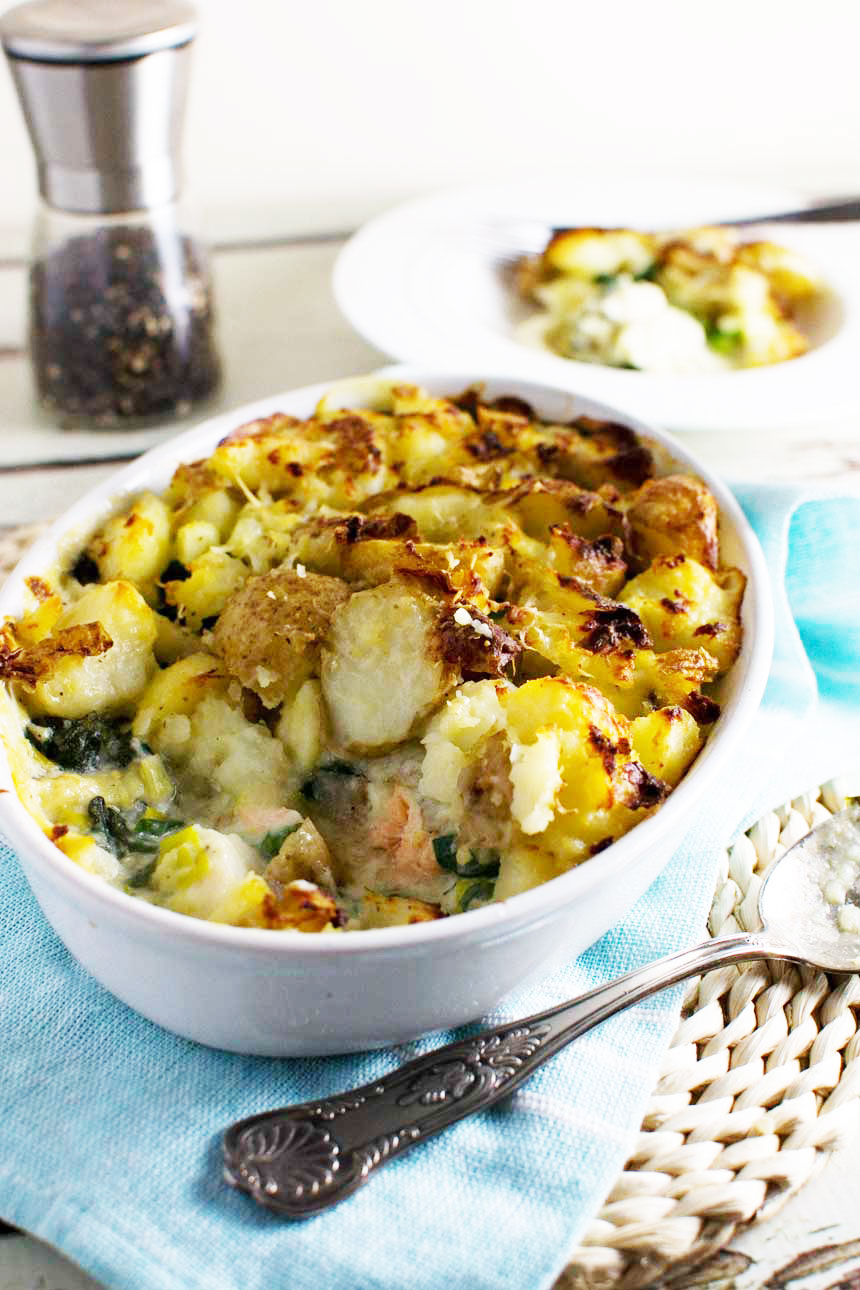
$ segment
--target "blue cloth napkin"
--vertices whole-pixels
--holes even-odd
[[[336,1059],[270,1060],[214,1052],[167,1034],[118,1003],[81,970],[44,923],[10,850],[0,846],[2,952],[0,984],[0,1216],[44,1238],[114,1290],[400,1290],[542,1290],[552,1284],[629,1154],[665,1048],[676,1026],[679,990],[658,996],[604,1024],[553,1060],[507,1103],[463,1123],[384,1169],[374,1181],[341,1206],[298,1225],[273,1216],[221,1183],[220,1134],[231,1120],[286,1103],[320,1097],[376,1077],[407,1057],[455,1036],[443,1033],[393,1051]],[[741,495],[771,562],[778,602],[777,651],[765,705],[747,742],[747,756],[724,778],[721,793],[702,805],[696,825],[665,871],[625,920],[576,962],[506,1001],[495,1017],[512,1018],[546,1007],[702,937],[715,879],[717,853],[748,816],[844,767],[860,711],[857,681],[860,635],[860,500],[815,502],[801,507],[790,521],[791,555],[782,592],[790,510],[799,499],[780,490],[758,489]],[[851,715],[839,725],[844,744],[826,743],[824,760],[799,762],[790,746],[812,747],[822,719],[813,717],[816,674],[833,712]]]

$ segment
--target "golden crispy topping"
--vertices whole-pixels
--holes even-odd
[[[70,656],[84,658],[103,654],[112,647],[113,641],[99,622],[91,622],[60,629],[51,636],[29,647],[20,647],[5,653],[0,653],[0,679],[16,681],[32,688],[43,677],[50,675],[59,659]]]

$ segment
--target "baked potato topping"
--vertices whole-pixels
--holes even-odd
[[[343,409],[330,394],[307,420],[275,415],[237,428],[206,460],[180,466],[163,495],[137,496],[52,572],[28,580],[26,612],[1,627],[2,723],[18,792],[30,812],[67,859],[141,899],[184,914],[238,926],[317,932],[415,923],[445,917],[514,895],[586,861],[659,807],[695,759],[720,711],[710,686],[733,665],[741,644],[742,573],[721,564],[716,503],[700,480],[686,475],[658,476],[649,446],[621,424],[581,417],[568,424],[543,424],[519,398],[486,400],[478,388],[446,400],[410,386],[376,383],[371,407]]]
[[[660,234],[621,229],[573,228],[555,231],[541,255],[522,259],[516,269],[519,294],[538,307],[538,313],[520,326],[521,339],[547,347],[564,357],[614,366],[657,372],[706,373],[778,363],[804,354],[810,345],[802,323],[810,304],[823,295],[824,285],[816,271],[795,252],[767,241],[742,241],[736,229],[709,226],[680,233]]]

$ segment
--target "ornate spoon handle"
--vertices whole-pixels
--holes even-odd
[[[762,957],[789,958],[794,956],[769,943],[762,931],[711,940],[657,961],[562,1005],[517,1022],[504,1024],[435,1050],[405,1064],[372,1083],[317,1102],[309,1102],[257,1115],[231,1125],[224,1137],[225,1179],[263,1204],[291,1218],[304,1218],[345,1198],[385,1163],[474,1111],[485,1109],[523,1083],[540,1065],[570,1041],[622,1009],[671,984],[721,965]]]

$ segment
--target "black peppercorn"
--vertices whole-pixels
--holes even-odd
[[[44,406],[66,423],[109,427],[137,420],[183,415],[213,392],[219,381],[219,364],[215,345],[212,297],[205,257],[196,243],[172,226],[161,224],[106,226],[69,239],[36,262],[31,271],[31,348],[38,395]]]

